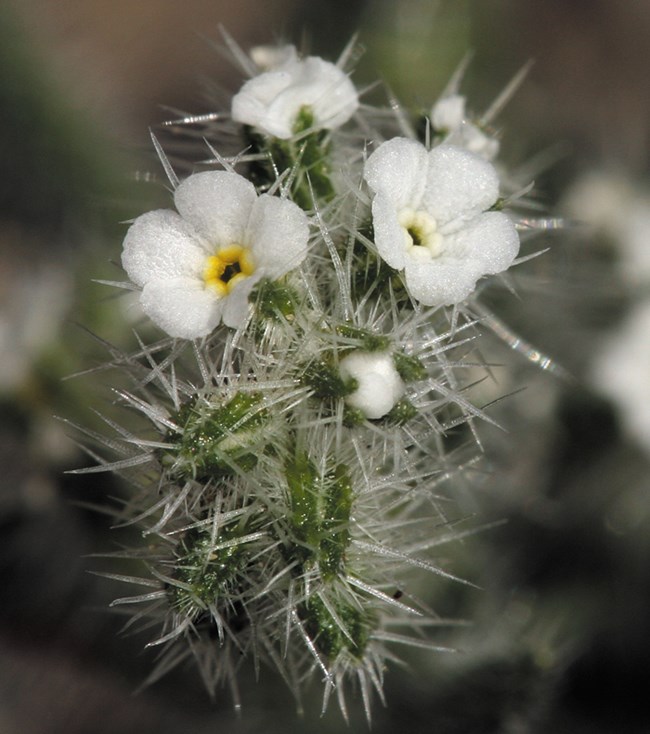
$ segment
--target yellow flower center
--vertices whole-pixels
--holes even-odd
[[[427,213],[421,210],[417,211],[410,208],[403,208],[398,215],[398,220],[403,229],[405,249],[414,257],[420,260],[428,260],[438,256],[441,252],[443,237],[437,229],[437,221]]]
[[[203,277],[206,288],[212,289],[220,296],[226,296],[231,292],[235,285],[251,275],[255,270],[250,251],[237,243],[222,248],[214,255],[207,258],[206,264],[203,273]]]

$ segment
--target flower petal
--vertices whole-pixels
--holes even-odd
[[[490,163],[476,155],[450,145],[441,145],[428,152],[428,169],[426,179],[426,187],[422,199],[422,203],[427,212],[436,219],[443,232],[454,231],[466,221],[489,208],[497,201],[499,188],[499,179],[496,171]]]
[[[252,206],[257,197],[255,189],[252,183],[238,174],[225,171],[210,171],[194,174],[182,181],[175,191],[174,198],[176,206],[181,216],[193,225],[202,237],[213,247],[235,244],[244,244],[242,241]]]
[[[317,126],[329,129],[338,128],[350,119],[359,106],[357,91],[347,75],[335,65],[318,57],[308,57],[303,63],[299,79],[306,101],[302,102],[300,106],[307,104],[312,107]]]
[[[123,245],[122,264],[132,282],[139,286],[143,286],[152,279],[196,276],[202,271],[205,262],[206,252],[196,231],[175,212],[168,210],[157,210],[145,214],[137,218],[127,232]]]
[[[453,305],[460,302],[469,296],[475,288],[476,282],[482,274],[480,266],[475,260],[466,261],[440,257],[434,260],[421,262],[409,258],[405,268],[405,276],[407,289],[412,297],[425,305],[431,306],[444,305]]]
[[[249,309],[249,296],[254,286],[264,277],[265,273],[261,270],[257,270],[253,275],[236,284],[232,291],[223,300],[223,307],[222,320],[225,325],[232,328],[237,328],[243,325],[248,315]]]
[[[254,126],[273,136],[284,139],[291,137],[293,124],[297,110],[289,110],[284,107],[276,108],[273,114],[269,114],[269,107],[272,103],[292,82],[292,75],[285,69],[263,73],[247,81],[233,98],[231,110],[232,119],[237,122]]]
[[[406,207],[419,209],[427,179],[428,154],[425,147],[416,141],[405,138],[394,138],[379,146],[369,157],[364,167],[364,178],[372,189],[377,193],[382,192],[398,211]]]
[[[405,231],[398,221],[397,211],[392,200],[381,190],[375,197],[372,204],[372,212],[374,232],[374,240],[380,257],[390,266],[398,270],[403,268],[406,262]]]
[[[144,311],[156,324],[171,336],[189,339],[199,338],[210,333],[220,323],[224,299],[220,299],[212,292],[204,287],[200,280],[189,278],[176,278],[165,280],[155,280],[145,284],[141,296],[141,304]]]
[[[266,276],[273,278],[278,278],[302,263],[306,256],[309,233],[309,225],[307,215],[294,202],[263,194],[253,204],[246,234],[246,241],[250,243],[255,267],[263,268]]]
[[[475,261],[483,274],[493,274],[501,272],[509,267],[519,252],[519,236],[512,221],[502,212],[486,212],[457,232],[444,238],[444,254],[459,259]]]

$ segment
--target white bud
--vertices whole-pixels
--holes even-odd
[[[341,376],[345,379],[354,378],[358,383],[358,388],[345,399],[348,405],[359,410],[369,419],[379,419],[389,413],[404,393],[405,388],[402,380],[395,367],[391,352],[371,352],[355,351],[342,359],[339,366]]]
[[[452,131],[461,127],[465,119],[465,98],[460,95],[449,95],[441,99],[433,106],[431,114],[431,121],[435,129]]]

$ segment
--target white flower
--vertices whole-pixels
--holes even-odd
[[[308,57],[304,59],[292,58],[289,53],[279,67],[263,73],[247,81],[232,100],[232,118],[237,122],[251,125],[272,136],[286,140],[295,134],[295,126],[299,113],[306,107],[312,115],[315,128],[333,129],[341,126],[351,117],[358,107],[358,95],[353,85],[343,71],[333,64],[318,57]]]
[[[207,335],[222,321],[235,329],[245,321],[248,311],[248,298],[252,288],[262,277],[277,278],[299,265],[306,256],[309,227],[306,215],[292,202],[268,195],[258,196],[252,183],[237,174],[221,170],[192,175],[179,184],[173,196],[178,213],[170,210],[157,210],[138,217],[128,231],[124,241],[122,263],[131,280],[142,288],[141,304],[146,314],[171,336],[191,339]]]
[[[363,176],[376,194],[371,204],[376,246],[379,254],[391,267],[404,272],[407,289],[413,298],[428,306],[457,304],[469,296],[481,276],[501,272],[509,267],[518,253],[519,239],[514,225],[504,213],[486,210],[497,202],[499,181],[494,166],[475,155],[449,145],[441,145],[428,152],[419,142],[403,138],[395,138],[381,145],[367,160]]]
[[[446,135],[445,142],[465,149],[482,156],[488,160],[494,159],[499,152],[499,141],[484,133],[479,127],[468,120],[465,115],[465,96],[452,94],[442,98],[435,103],[431,111],[431,123],[436,131],[443,131]]]
[[[351,394],[345,398],[347,404],[359,410],[369,419],[379,419],[389,413],[404,393],[404,384],[395,366],[392,354],[388,352],[375,352],[353,351],[341,360],[339,367],[340,374],[345,379],[354,378],[358,384],[358,388]]]

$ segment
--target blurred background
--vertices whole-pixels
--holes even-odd
[[[569,376],[545,372],[495,339],[484,347],[491,360],[505,365],[483,399],[525,388],[497,405],[491,412],[507,430],[482,430],[489,470],[465,500],[478,525],[505,518],[508,522],[451,548],[455,571],[480,585],[482,590],[453,589],[435,598],[437,611],[474,621],[451,642],[463,651],[454,656],[409,655],[407,666],[387,671],[387,708],[376,706],[373,732],[508,733],[650,732],[646,700],[650,653],[650,106],[647,55],[650,38],[650,3],[645,0],[439,0],[258,1],[174,0],[5,0],[0,10],[0,498],[0,734],[199,732],[339,731],[344,725],[336,709],[319,719],[318,700],[298,719],[290,697],[267,671],[256,684],[251,670],[242,670],[244,713],[237,719],[227,694],[212,704],[192,673],[174,675],[134,696],[152,662],[141,650],[145,639],[117,635],[123,621],[106,610],[124,588],[87,572],[99,567],[90,554],[113,550],[125,537],[110,532],[108,519],[86,507],[122,490],[110,475],[76,476],[62,473],[87,462],[58,416],[94,429],[99,422],[88,406],[110,410],[102,372],[69,381],[66,376],[101,363],[103,351],[86,330],[127,349],[132,341],[130,320],[109,289],[91,281],[122,278],[117,265],[126,220],[165,200],[160,172],[150,148],[148,128],[170,117],[170,110],[210,112],[205,91],[218,84],[235,92],[241,79],[215,48],[221,23],[243,48],[280,40],[302,43],[313,53],[335,58],[354,32],[365,49],[353,77],[359,88],[381,77],[407,105],[431,106],[468,50],[474,54],[462,88],[473,110],[480,113],[529,58],[535,61],[527,80],[499,119],[504,161],[535,178],[539,205],[576,223],[538,240],[549,252],[513,273],[520,298],[495,296],[489,304],[516,333],[552,358]],[[365,730],[361,707],[352,716],[351,731]]]

